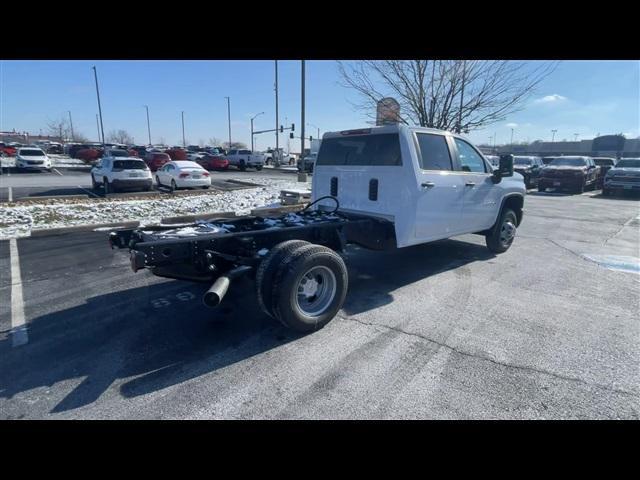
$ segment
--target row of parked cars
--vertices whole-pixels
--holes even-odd
[[[527,188],[537,188],[540,193],[550,188],[557,190],[567,190],[580,193],[590,189],[602,189],[603,195],[608,195],[614,191],[623,190],[640,190],[640,159],[634,158],[623,158],[618,160],[611,157],[568,156],[545,157],[533,156],[514,156],[514,170],[522,175]],[[497,165],[498,156],[487,156],[493,165]]]

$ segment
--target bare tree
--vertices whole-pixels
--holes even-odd
[[[208,141],[209,141],[209,145],[214,146],[218,146],[221,144],[221,140],[219,138],[215,137],[210,137]]]
[[[48,137],[49,136],[57,138],[61,142],[71,138],[71,131],[70,126],[68,120],[64,116],[57,119],[48,121],[46,128]]]
[[[227,150],[232,149],[248,149],[247,145],[242,142],[231,142],[231,144],[228,143],[230,142],[222,142],[222,147]]]
[[[120,129],[120,130],[110,132],[107,137],[107,141],[122,144],[130,144],[134,143],[133,137],[125,130]]]
[[[555,69],[557,62],[547,62],[533,68],[527,68],[525,62],[507,61],[459,60],[385,60],[379,61],[338,62],[343,86],[356,90],[360,94],[361,102],[353,105],[366,112],[368,117],[375,119],[377,102],[386,97],[394,97],[400,105],[400,119],[402,123],[446,130],[469,131],[503,120],[508,115],[522,109],[524,101],[534,92],[539,83]]]

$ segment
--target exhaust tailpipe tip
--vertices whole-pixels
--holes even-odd
[[[208,307],[213,308],[218,306],[221,302],[227,292],[229,287],[230,281],[229,277],[225,276],[220,276],[214,283],[204,295],[203,298],[203,303]]]

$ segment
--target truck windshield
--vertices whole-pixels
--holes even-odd
[[[42,150],[37,150],[33,149],[35,150],[22,150],[20,151],[20,155],[25,156],[44,156],[44,152],[40,151]]]
[[[549,165],[556,166],[586,166],[586,163],[584,159],[576,158],[555,158]]]
[[[338,137],[324,139],[319,150],[316,164],[319,166],[324,165],[382,166],[402,166],[399,138],[399,134],[389,134],[365,135]]]
[[[640,168],[640,159],[622,159],[616,164],[616,168]]]
[[[532,160],[530,159],[521,158],[515,157],[514,160],[514,165],[520,165],[529,166],[532,164]]]

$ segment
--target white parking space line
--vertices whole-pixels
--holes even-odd
[[[8,202],[12,202],[13,200],[12,192],[12,188],[10,185],[8,188]]]
[[[100,198],[99,195],[95,194],[95,193],[88,190],[78,185],[77,188],[78,188],[84,191],[90,195],[91,196],[96,198]]]
[[[10,244],[11,280],[11,309],[12,345],[15,347],[28,343],[28,334],[25,320],[24,311],[23,295],[19,257],[16,238],[11,238]]]
[[[55,168],[51,169],[56,172],[58,175],[63,176],[63,174]]]

